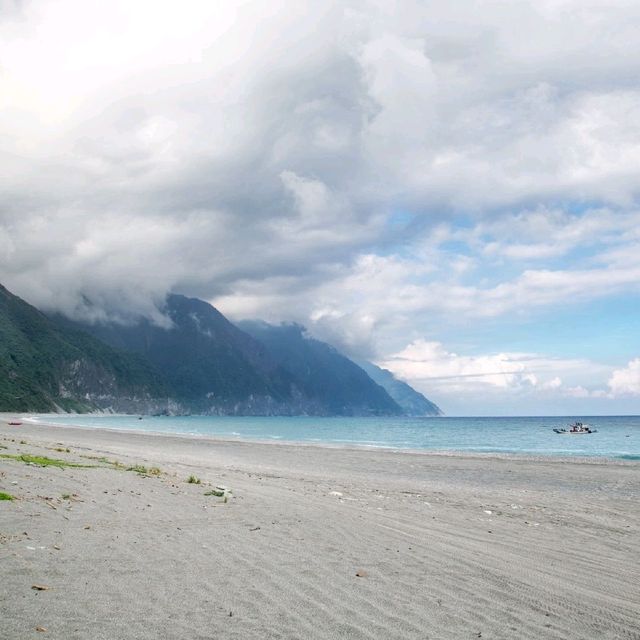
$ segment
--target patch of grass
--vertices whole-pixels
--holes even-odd
[[[154,476],[159,476],[162,472],[160,468],[156,467],[147,467],[143,465],[132,465],[125,470],[129,471],[133,471],[141,475]]]
[[[158,476],[162,474],[162,470],[157,467],[147,467],[144,465],[139,464],[128,466],[121,462],[115,460],[111,460],[103,456],[91,456],[83,455],[82,457],[110,466],[118,470],[135,472],[142,475]]]
[[[54,450],[57,452],[63,452],[70,453],[70,449],[68,448],[62,448],[58,447],[53,449]]]
[[[205,492],[204,495],[207,496],[223,497],[225,496],[225,492],[221,490],[213,489],[212,490]]]
[[[148,475],[149,471],[146,466],[142,465],[134,465],[127,468],[127,471],[133,471],[139,474],[144,475]]]
[[[71,495],[66,493],[64,494],[62,494],[61,497],[62,500],[69,500],[71,499]]]
[[[0,458],[12,459],[17,461],[40,466],[52,466],[60,468],[64,468],[68,467],[75,468],[93,468],[95,465],[87,465],[65,461],[64,460],[54,459],[43,456],[36,456],[28,454],[13,455],[11,454],[0,454]]]
[[[82,457],[87,459],[94,460],[100,462],[112,464],[110,460],[103,456],[96,456],[82,455],[79,457]]]
[[[82,455],[81,457],[96,461],[105,464],[109,465],[119,470],[128,470],[125,464],[118,461],[109,460],[109,459],[103,456],[92,456]]]
[[[9,494],[4,492],[0,492],[0,501],[4,500],[9,501],[11,501],[15,499],[15,497]]]
[[[196,476],[191,474],[187,480],[187,483],[194,484],[201,484],[201,480]]]

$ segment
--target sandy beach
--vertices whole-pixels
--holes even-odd
[[[242,639],[253,638],[304,639],[640,638],[640,466],[633,462],[539,460],[488,456],[460,456],[256,443],[35,425],[10,426],[0,419],[0,490],[16,499],[0,501],[0,638],[15,640],[34,637],[62,639]],[[42,466],[31,463],[24,456],[41,456],[83,466]],[[224,496],[206,495],[220,485],[228,488]]]

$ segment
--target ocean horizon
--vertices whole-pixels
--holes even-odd
[[[493,453],[562,457],[584,457],[640,460],[640,416],[447,417],[305,417],[193,416],[157,416],[76,414],[56,415],[30,415],[29,421],[54,425],[222,438],[249,441],[287,442],[350,447],[445,452]],[[584,435],[556,434],[552,428],[563,427],[576,420],[590,425],[598,432]]]

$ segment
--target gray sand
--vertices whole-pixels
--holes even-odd
[[[450,456],[227,441],[30,425],[15,427],[0,421],[1,454],[28,453],[99,466],[95,468],[40,467],[0,457],[0,490],[16,496],[15,501],[0,501],[0,638],[103,639],[394,638],[510,638],[640,638],[640,500],[639,463],[555,461],[483,456]],[[144,475],[113,467],[88,456],[161,469],[161,475]],[[228,500],[203,494],[220,483],[233,491]],[[199,476],[202,484],[187,484],[189,475]]]

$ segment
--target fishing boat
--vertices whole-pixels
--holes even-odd
[[[565,428],[554,428],[553,431],[558,434],[581,435],[597,433],[597,430],[592,428],[590,425],[580,422],[576,422]]]

